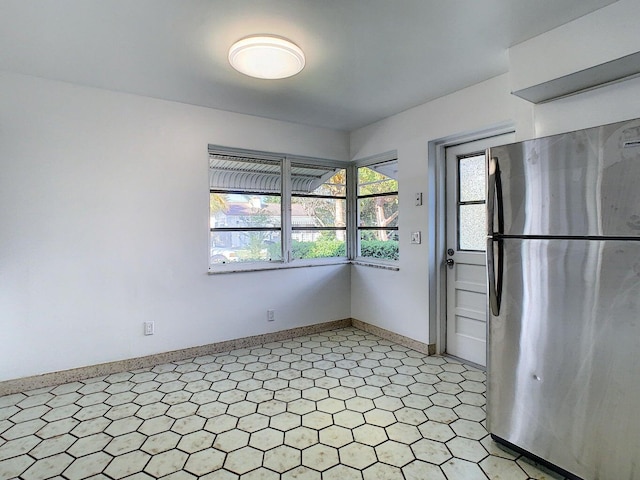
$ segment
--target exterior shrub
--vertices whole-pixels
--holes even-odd
[[[365,257],[390,260],[399,260],[399,245],[398,241],[388,240],[390,241],[372,240],[362,240],[360,245],[361,249],[361,256]]]
[[[305,242],[293,241],[291,245],[293,258],[302,259],[340,257],[346,256],[346,245],[343,241],[337,240],[325,240],[321,239],[314,242]],[[399,256],[399,248],[398,241],[361,240],[361,256],[371,258],[390,260],[398,260]],[[280,244],[272,244],[269,248],[272,258],[279,257]]]

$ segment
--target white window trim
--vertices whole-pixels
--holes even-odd
[[[359,237],[357,226],[358,219],[357,202],[357,168],[364,167],[388,161],[398,160],[397,150],[393,150],[349,162],[296,155],[243,149],[209,144],[208,149],[208,154],[231,154],[250,158],[276,160],[280,161],[282,166],[281,199],[281,239],[284,257],[290,255],[292,227],[291,220],[291,163],[301,163],[347,169],[347,197],[346,206],[347,210],[346,227],[347,236],[346,251],[346,257],[332,257],[313,259],[296,259],[292,260],[287,258],[277,261],[252,262],[209,265],[208,274],[212,275],[242,272],[252,272],[285,269],[350,264],[396,271],[400,270],[398,261],[379,259],[368,257],[357,256]]]
[[[352,223],[353,227],[350,236],[352,240],[352,250],[353,254],[350,258],[352,259],[351,263],[356,265],[365,266],[390,270],[399,270],[399,261],[380,259],[355,255],[359,250],[359,235],[357,226],[358,218],[357,189],[357,169],[361,167],[366,167],[384,162],[398,160],[397,150],[391,150],[383,153],[355,160],[352,163],[352,174],[347,176],[353,180],[350,192],[354,192],[347,196],[354,202],[351,211],[353,215]]]
[[[239,272],[249,272],[295,268],[350,264],[354,252],[349,245],[350,239],[354,236],[352,232],[355,224],[351,224],[349,204],[350,193],[347,185],[347,219],[346,223],[347,241],[345,257],[331,257],[312,259],[296,259],[284,258],[290,255],[292,229],[291,218],[291,195],[292,191],[291,178],[291,163],[299,163],[347,169],[347,183],[351,177],[349,170],[352,166],[353,162],[340,161],[280,153],[250,150],[209,144],[208,149],[208,159],[210,154],[223,155],[227,154],[241,156],[249,158],[275,160],[281,162],[282,169],[281,192],[281,240],[283,255],[282,260],[274,261],[262,261],[209,265],[208,274],[212,275]]]

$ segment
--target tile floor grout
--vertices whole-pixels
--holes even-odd
[[[542,480],[562,478],[528,462],[517,454],[498,448],[485,431],[485,372],[451,358],[425,355],[357,329],[350,327],[242,349],[0,397],[0,479],[18,478],[22,480],[54,479],[205,480],[307,480],[499,480]]]

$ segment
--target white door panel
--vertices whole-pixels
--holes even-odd
[[[515,141],[514,134],[507,134],[446,148],[446,258],[449,264],[446,268],[447,281],[446,352],[450,354],[483,366],[486,364],[486,303],[486,270],[485,255],[486,231],[485,197],[486,193],[485,180],[486,175],[485,156],[485,148]]]

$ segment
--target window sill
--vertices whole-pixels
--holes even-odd
[[[301,268],[350,264],[355,265],[394,271],[400,271],[399,265],[372,261],[367,259],[359,258],[351,261],[345,258],[336,258],[334,259],[302,260],[297,260],[293,262],[287,263],[278,262],[268,263],[227,264],[218,266],[213,269],[209,268],[208,275],[215,275],[233,273],[252,272]]]
[[[370,267],[388,270],[397,271],[401,270],[397,264],[395,264],[378,262],[365,258],[358,258],[350,262],[354,265]]]
[[[208,275],[214,275],[230,273],[251,272],[297,268],[338,265],[347,264],[351,263],[347,258],[333,258],[332,259],[298,260],[287,263],[280,262],[248,263],[244,264],[234,263],[217,266],[213,268],[209,267]]]

